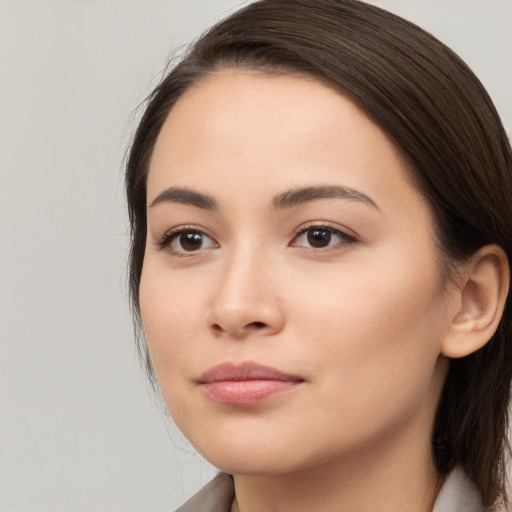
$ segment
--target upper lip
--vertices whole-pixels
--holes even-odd
[[[245,362],[238,364],[226,362],[214,366],[202,374],[198,380],[200,384],[205,384],[222,381],[266,380],[295,381],[304,381],[303,377],[283,372],[274,368],[251,362]]]

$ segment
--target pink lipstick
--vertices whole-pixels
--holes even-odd
[[[245,362],[241,364],[225,363],[214,366],[203,374],[198,381],[210,399],[223,404],[242,406],[254,405],[277,395],[293,390],[306,380],[300,376],[284,373],[276,369],[251,362]]]

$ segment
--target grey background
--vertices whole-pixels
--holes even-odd
[[[168,421],[148,389],[135,357],[125,282],[127,231],[122,182],[122,157],[138,115],[133,112],[157,80],[169,54],[199,34],[204,27],[243,2],[232,0],[0,0],[0,483],[0,512],[156,511],[173,510],[212,475],[212,471]],[[396,12],[430,30],[460,53],[480,76],[495,101],[510,134],[512,127],[512,0],[372,0],[376,4]]]

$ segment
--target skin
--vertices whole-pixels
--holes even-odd
[[[408,179],[406,163],[388,137],[337,89],[316,80],[295,76],[272,76],[251,71],[224,70],[207,78],[182,95],[168,116],[156,143],[147,180],[148,236],[140,289],[141,311],[156,375],[171,416],[196,449],[217,467],[234,475],[237,499],[232,508],[244,512],[321,510],[326,511],[431,511],[439,480],[432,461],[430,445],[432,422],[449,364],[441,351],[461,299],[453,282],[444,278],[435,257],[432,219],[426,202]],[[292,390],[248,406],[222,404],[211,399],[197,381],[204,372],[218,363],[254,361],[303,378]],[[347,186],[367,196],[374,204],[353,196],[317,198],[292,206],[275,208],[275,197],[297,187]],[[188,204],[186,198],[162,200],[162,193],[173,187],[201,193],[216,201],[216,210]],[[172,229],[205,233],[197,247],[186,251],[178,234],[161,241]],[[307,240],[313,226],[326,226],[333,231],[327,246],[313,249]]]

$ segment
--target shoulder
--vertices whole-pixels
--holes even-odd
[[[507,507],[503,501],[504,500],[498,499],[492,506],[487,509],[486,508],[486,512],[511,512],[511,511],[510,507]]]
[[[175,512],[230,512],[232,503],[234,496],[234,491],[233,480],[231,476],[225,473],[219,473],[216,477],[202,488]]]
[[[434,507],[433,512],[460,512],[462,509],[465,512],[509,512],[502,501],[498,501],[490,508],[484,506],[480,494],[474,485],[460,468],[455,468],[448,476],[439,494]]]
[[[489,508],[484,507],[478,491],[461,469],[457,468],[451,472],[441,490],[434,506],[433,512],[478,512],[510,512],[503,503],[499,501]],[[234,494],[233,478],[225,473],[219,473],[214,479],[207,484],[196,494],[175,512],[230,512]]]

